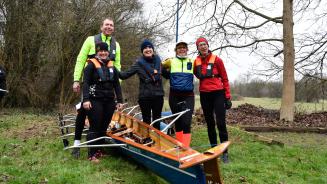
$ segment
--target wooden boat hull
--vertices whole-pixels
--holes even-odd
[[[118,148],[126,155],[132,158],[165,179],[166,180],[171,183],[185,184],[188,183],[197,183],[201,184],[208,183],[222,183],[222,181],[217,158],[227,148],[230,143],[226,142],[208,150],[204,153],[200,153],[188,147],[186,147],[175,139],[129,115],[120,112],[116,112],[113,117],[111,127],[118,125],[118,129],[114,128],[108,131],[107,135],[112,138],[113,144],[125,144],[127,145]]]

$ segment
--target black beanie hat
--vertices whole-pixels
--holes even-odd
[[[146,39],[142,42],[141,47],[141,52],[143,52],[143,50],[147,47],[152,48],[154,51],[154,47],[152,43],[150,43],[152,42]]]
[[[99,42],[97,43],[96,44],[96,52],[103,50],[108,51],[108,44],[104,42]]]

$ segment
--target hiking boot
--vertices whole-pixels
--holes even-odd
[[[80,156],[80,148],[73,148],[72,153],[71,153],[74,158],[78,159]]]
[[[92,156],[88,158],[89,161],[90,159],[91,163],[95,163],[96,164],[100,163],[100,161],[97,157],[96,159],[96,156]]]
[[[222,157],[221,155],[221,161],[222,159],[223,163],[228,164],[229,162],[228,153],[223,153]]]

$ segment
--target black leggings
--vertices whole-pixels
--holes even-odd
[[[142,98],[138,100],[142,114],[143,122],[149,124],[153,121],[157,119],[161,118],[161,114],[163,105],[163,96],[155,96],[157,97],[146,98]],[[160,125],[159,123],[155,123],[153,126],[157,129],[161,130],[160,129]],[[152,120],[151,122],[151,118],[152,116]]]
[[[1,78],[1,72],[0,74],[0,89],[5,90],[6,90],[6,82],[4,78],[5,77]],[[4,91],[0,91],[0,102],[1,100],[4,96],[6,93]],[[1,67],[0,69],[1,71]]]
[[[228,141],[228,134],[226,126],[226,110],[224,105],[225,99],[225,93],[222,89],[218,91],[210,92],[201,92],[200,95],[200,100],[204,115],[206,123],[207,123],[207,129],[210,143],[212,147],[216,146],[217,144],[217,134],[215,129],[215,125],[216,123],[219,132],[219,136],[220,140],[221,143],[227,141]],[[215,121],[213,113],[215,113],[216,117],[216,121]]]
[[[87,113],[83,107],[83,93],[81,93],[81,105],[80,109],[77,110],[77,114],[78,113],[76,117],[75,124],[75,131],[74,140],[81,140],[82,135],[85,124],[85,120],[86,120]]]
[[[86,112],[82,106],[81,104],[81,108],[78,111],[78,112],[75,123],[75,131],[74,140],[81,140],[82,133],[84,128],[86,116]]]
[[[172,113],[176,113],[187,109],[191,109],[183,115],[175,122],[175,126],[176,132],[184,131],[182,132],[185,133],[191,133],[191,128],[192,116],[194,108],[194,96],[176,96],[170,95],[169,98],[169,105],[171,109]],[[178,103],[183,102],[185,101],[185,103],[184,108],[182,104],[178,105]]]
[[[100,100],[90,100],[91,102],[92,108],[88,111],[86,111],[88,116],[90,125],[88,134],[87,135],[87,141],[103,136],[107,135],[106,134],[107,129],[110,122],[115,109],[115,105],[114,99],[108,100],[98,99]],[[89,151],[89,157],[94,155],[97,152],[95,151],[99,148],[90,148]],[[90,144],[90,145],[99,144],[103,144],[105,140],[100,140],[102,141],[98,141],[91,143]]]

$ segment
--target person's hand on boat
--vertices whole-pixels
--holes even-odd
[[[117,103],[116,107],[118,111],[121,111],[123,108],[124,104],[120,103]]]
[[[92,106],[90,101],[87,101],[83,102],[83,107],[85,110],[89,110],[93,107]]]

